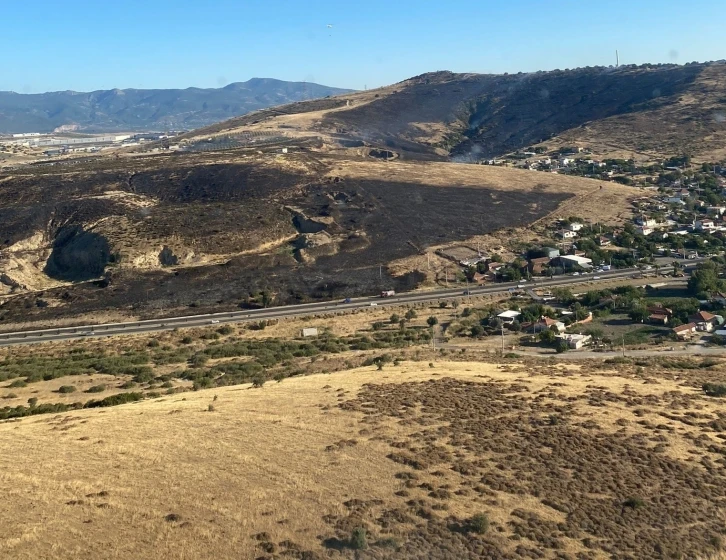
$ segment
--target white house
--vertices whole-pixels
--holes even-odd
[[[584,226],[582,223],[576,222],[572,222],[565,228],[571,230],[569,231],[577,232],[581,230]]]
[[[708,207],[707,208],[707,213],[711,215],[715,215],[720,216],[726,213],[726,207],[722,206],[710,206]]]
[[[637,216],[634,221],[638,225],[648,227],[654,227],[659,224],[656,219],[643,216]]]
[[[574,334],[564,334],[557,337],[567,343],[568,347],[571,349],[580,349],[586,345],[590,344],[592,340],[592,335]]]
[[[713,220],[697,220],[695,223],[695,229],[701,231],[713,230],[716,226]]]
[[[636,228],[636,231],[640,234],[644,236],[648,236],[654,232],[654,230],[652,227],[640,226]]]
[[[665,203],[670,204],[676,204],[684,206],[686,205],[686,202],[681,198],[677,196],[672,196],[674,197],[668,197],[663,200]]]
[[[569,230],[565,229],[561,229],[563,230],[558,230],[556,233],[557,236],[563,239],[569,239],[577,237],[577,233],[574,231]]]

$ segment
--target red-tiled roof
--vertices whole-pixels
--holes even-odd
[[[679,333],[683,332],[692,331],[696,329],[696,324],[694,323],[690,323],[683,325],[673,328],[674,333]]]
[[[716,318],[716,316],[712,314],[705,311],[700,311],[694,315],[693,318],[702,321],[710,321]]]

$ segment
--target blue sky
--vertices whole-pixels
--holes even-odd
[[[217,87],[253,77],[269,77],[360,89],[389,84],[427,71],[442,70],[501,73],[612,64],[618,48],[622,63],[703,61],[726,58],[726,4],[721,0],[610,0],[606,2],[519,0],[366,0],[358,3],[344,0],[279,0],[266,2],[242,0],[2,0],[0,46],[4,54],[0,68],[0,89],[28,93],[72,89],[78,91],[118,88]]]

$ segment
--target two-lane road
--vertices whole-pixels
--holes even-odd
[[[4,333],[0,333],[0,346],[5,346],[77,339],[92,337],[105,337],[138,334],[212,325],[297,317],[329,313],[342,313],[379,306],[393,306],[405,304],[434,302],[485,295],[504,293],[518,287],[530,289],[552,288],[584,283],[596,283],[628,278],[641,271],[634,268],[599,272],[576,276],[563,276],[526,282],[501,283],[482,287],[473,287],[466,291],[461,288],[398,294],[388,298],[374,297],[355,298],[349,302],[320,302],[253,310],[247,310],[139,321]],[[661,272],[673,271],[671,266],[660,267]],[[698,261],[691,261],[688,266],[694,266]]]

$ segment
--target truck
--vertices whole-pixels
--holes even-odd
[[[393,290],[385,290],[381,292],[380,296],[383,298],[395,296],[395,291]]]

